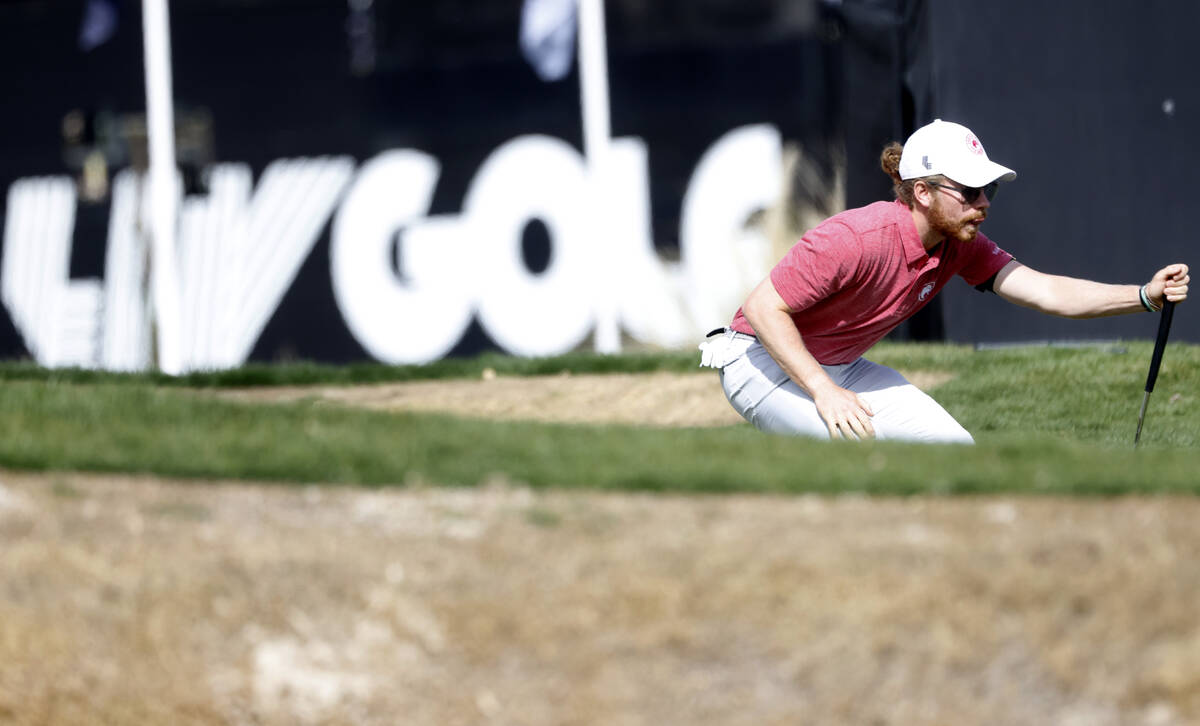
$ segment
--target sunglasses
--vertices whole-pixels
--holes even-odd
[[[959,193],[966,204],[974,204],[979,198],[981,194],[985,194],[989,200],[994,200],[999,187],[999,182],[994,181],[980,188],[970,187],[958,187],[932,182],[926,182],[931,186],[937,187]]]

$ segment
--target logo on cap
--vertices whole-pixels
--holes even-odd
[[[932,170],[932,164],[930,163],[928,155],[922,156],[922,163],[926,170]]]
[[[968,132],[966,139],[968,149],[973,153],[977,155],[983,155],[984,153],[983,147],[977,137],[972,133]]]

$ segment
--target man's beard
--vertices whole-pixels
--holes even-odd
[[[978,227],[986,215],[982,213],[977,213],[965,220],[959,220],[953,219],[936,204],[930,207],[928,217],[931,229],[941,237],[947,239],[951,239],[963,243],[972,241],[978,233]]]

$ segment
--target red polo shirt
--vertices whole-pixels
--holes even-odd
[[[946,241],[927,253],[920,240],[909,209],[901,201],[879,202],[835,215],[805,234],[773,269],[769,279],[793,313],[791,317],[809,352],[822,364],[843,364],[856,360],[903,321],[925,306],[956,274],[972,285],[980,285],[1014,258],[981,233],[969,243]],[[740,308],[733,319],[732,329],[752,335],[754,331]]]

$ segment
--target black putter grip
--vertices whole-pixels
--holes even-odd
[[[1165,301],[1161,313],[1156,340],[1145,389],[1147,393],[1152,392],[1157,378],[1172,320],[1175,303],[1170,301]]]

